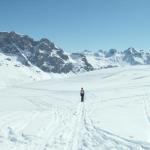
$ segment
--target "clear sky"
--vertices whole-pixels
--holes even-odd
[[[45,37],[51,40],[57,45],[67,51],[77,51],[87,49],[91,50],[106,49],[114,48],[122,50],[132,46],[138,49],[150,49],[150,0],[0,0],[0,31],[15,31],[20,33],[29,35],[37,40],[43,37]]]

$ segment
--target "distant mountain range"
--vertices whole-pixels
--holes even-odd
[[[143,50],[138,51],[133,48],[127,48],[129,49],[123,51],[119,51],[115,49],[111,49],[107,51],[100,50],[96,52],[94,52],[86,50],[82,52],[74,53],[67,53],[62,50],[64,49],[59,48],[52,42],[45,38],[42,39],[38,41],[36,41],[28,36],[26,35],[21,35],[14,32],[0,32],[0,53],[5,54],[3,55],[9,56],[10,61],[11,61],[10,57],[14,58],[23,65],[29,67],[33,66],[37,67],[45,72],[62,73],[75,72],[73,73],[82,72],[96,70],[96,69],[109,68],[128,65],[142,65],[146,64],[146,65],[150,64],[150,52],[146,52]]]

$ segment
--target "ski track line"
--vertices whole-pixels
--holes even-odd
[[[106,99],[103,98],[102,100],[98,97],[100,96],[96,96],[100,99],[96,101],[94,101],[94,104],[91,100],[91,105],[94,105],[98,103],[112,102],[115,101],[122,101],[123,98],[125,102],[126,101],[129,101],[129,98],[135,98],[138,97],[136,98],[143,97],[143,94],[141,94],[137,95],[127,96],[122,97],[118,97],[114,98]],[[136,99],[132,99],[134,100]],[[149,95],[150,95],[150,94],[149,93]]]
[[[12,112],[9,116],[8,118],[8,116],[3,119],[0,119],[2,123],[3,124],[0,124],[1,129],[4,128],[5,128],[12,124],[16,123],[16,121],[18,121],[22,116],[21,117],[20,112],[16,112],[14,113],[12,115]]]
[[[16,149],[20,146],[21,146],[23,150],[24,147],[24,144],[28,141],[25,141],[25,138],[27,137],[24,137],[22,131],[21,134],[16,132],[16,130],[13,126],[12,128],[13,124],[11,126],[10,123],[8,128],[7,126],[6,126],[4,130],[4,134],[5,132],[3,139],[4,143],[4,147],[7,149],[12,149],[13,146],[15,150]],[[16,124],[17,123],[18,125],[18,121],[20,123],[20,120],[19,117],[17,122],[12,122]],[[17,128],[21,125],[22,124],[19,124],[19,126]],[[19,115],[22,116],[22,114]],[[11,120],[10,122],[12,123]],[[6,128],[7,127],[7,130]]]
[[[18,137],[18,132],[22,132],[26,136],[33,136],[36,138],[30,140],[28,144],[19,143],[22,141],[17,141],[17,143],[11,143],[7,140],[2,144],[4,148],[9,149],[16,150],[18,147],[22,150],[54,150],[58,149],[63,150],[150,150],[150,145],[143,145],[139,142],[129,140],[116,135],[95,126],[93,121],[88,114],[88,109],[91,107],[85,103],[79,103],[76,109],[76,115],[74,115],[73,111],[68,114],[68,110],[63,109],[56,105],[52,106],[47,103],[43,102],[39,103],[38,107],[44,109],[44,111],[36,111],[26,114],[19,112],[19,111],[12,114],[7,114],[5,119],[5,114],[0,117],[0,121],[2,121],[1,127],[5,125],[5,129],[7,122],[16,134],[16,131]],[[34,121],[43,118],[43,127],[41,124],[37,126],[36,130],[35,135],[27,135],[23,132],[30,126],[36,127]],[[148,105],[146,100],[144,100],[144,109],[147,119],[150,124],[150,117],[148,111]],[[69,138],[65,139],[62,138],[67,134]],[[68,134],[69,131],[65,131],[70,128],[72,132]],[[36,106],[37,101],[32,101]],[[71,125],[70,120],[72,116]]]
[[[16,118],[14,119],[16,120],[11,121],[7,124],[9,124],[9,128],[10,127],[14,130],[16,131],[14,132],[18,132],[24,125],[27,121],[28,120],[30,120],[30,117],[28,115],[24,115],[24,113],[20,112],[20,117]]]
[[[41,111],[44,110],[45,110],[45,105],[43,108],[43,105],[41,105],[34,100],[27,98],[23,98],[26,100],[35,106],[36,106],[37,110]]]
[[[93,122],[89,117],[90,116],[85,116],[84,121],[85,133],[86,135],[87,133],[88,137],[83,137],[83,140],[88,139],[89,135],[93,141],[92,140],[93,145],[98,142],[99,147],[98,150],[102,148],[102,150],[108,150],[112,149],[119,150],[149,150],[150,148],[150,147],[144,147],[144,146],[133,141],[128,140],[124,138],[122,138],[118,136],[101,129],[96,127],[95,126]],[[93,146],[88,146],[88,147],[84,147],[83,149],[85,148],[85,150],[91,149],[94,150]],[[85,110],[85,114],[87,115],[87,113]],[[88,143],[86,144],[88,145]],[[82,149],[82,147],[80,148]]]
[[[68,150],[72,150],[73,146],[74,138],[77,128],[77,120],[78,122],[77,118],[78,120],[78,115],[79,111],[78,110],[80,105],[76,108],[76,113],[75,111],[76,116],[72,116],[76,118],[73,118],[74,123],[71,135],[71,140],[68,145]]]
[[[37,137],[40,135],[30,135],[25,133],[27,132],[22,131],[22,136],[26,138],[27,140],[28,138],[28,144],[26,145],[22,145],[22,150],[24,149],[27,150],[37,150],[37,149],[41,150],[41,147],[39,147],[40,144],[38,143],[43,143],[41,142],[46,140],[43,138],[45,136],[43,135],[42,139],[41,137]],[[28,123],[27,125],[26,123],[26,128],[22,129],[24,130],[29,127],[33,124],[34,124],[34,120],[39,119],[40,115],[44,115],[41,113],[43,112],[38,112],[38,114],[36,115],[31,119],[30,120]],[[16,148],[18,146],[19,148],[20,145],[16,145]],[[38,133],[38,131],[35,132]],[[47,115],[49,115],[48,113]],[[42,117],[44,116],[40,116]]]
[[[48,136],[47,141],[48,144],[47,144],[45,145],[45,149],[49,147],[48,146],[49,144],[50,149],[54,149],[53,148],[55,149],[55,147],[62,147],[60,148],[66,150],[66,148],[65,148],[67,143],[65,138],[65,142],[64,143],[63,139],[59,139],[62,138],[63,138],[64,134],[66,134],[67,128],[64,123],[64,126],[63,123],[64,119],[61,117],[63,116],[61,116],[58,121],[58,124],[54,126],[56,126],[55,129],[54,128],[50,134],[49,135],[51,136]],[[57,144],[58,143],[60,144]]]
[[[37,112],[31,112],[30,116],[28,116],[29,118],[25,121],[24,122],[22,126],[23,127],[21,127],[18,129],[16,130],[19,132],[23,132],[23,131],[30,123],[30,122],[38,116],[39,112],[35,111]]]
[[[74,131],[75,133],[73,134],[74,138],[72,141],[72,145],[71,146],[68,150],[95,150],[96,147],[93,145],[97,143],[99,148],[97,149],[108,150],[114,149],[117,150],[150,150],[150,146],[144,146],[139,143],[135,142],[136,141],[131,141],[113,134],[99,128],[96,128],[93,122],[89,117],[87,114],[87,107],[85,104],[79,109],[80,111],[79,116],[78,114],[77,127]],[[92,141],[92,146],[91,143],[83,143],[87,141],[90,135],[90,141]],[[88,135],[88,137],[85,137],[85,135]],[[86,148],[85,146],[86,144]]]
[[[35,144],[33,143],[34,141],[30,144],[32,145],[28,145],[28,150],[37,149],[41,150],[46,149],[44,148],[48,145],[47,140],[50,135],[51,135],[53,130],[56,130],[55,125],[56,127],[56,122],[60,121],[58,120],[60,119],[56,118],[55,113],[55,111],[53,115],[51,115],[51,117],[48,115],[50,114],[45,114],[43,115],[41,111],[42,118],[43,116],[45,121],[46,120],[47,123],[44,123],[43,125],[39,130],[35,136],[40,137],[40,142],[39,144]],[[50,117],[50,120],[47,118],[48,117]],[[48,112],[43,112],[46,113]],[[47,126],[44,126],[45,125]]]
[[[79,142],[80,143],[82,138],[81,137],[81,133],[83,126],[83,119],[84,121],[83,115],[84,107],[84,103],[79,103],[79,106],[77,108],[77,115],[75,119],[74,118],[75,123],[74,124],[72,133],[71,142],[68,146],[68,150],[78,150],[79,146]]]
[[[147,101],[148,100],[144,99],[144,109],[146,117],[149,123],[150,123],[150,116],[148,110],[148,106]]]
[[[59,113],[59,108],[55,106],[56,107],[51,108],[51,110],[53,113],[53,115],[50,122],[47,126],[42,128],[40,134],[39,132],[38,136],[43,137],[43,139],[42,137],[43,142],[41,142],[40,146],[35,146],[36,150],[37,148],[42,149],[44,149],[45,150],[50,148],[51,150],[53,146],[54,148],[54,144],[53,143],[56,138],[60,136],[58,135],[61,135],[64,130],[66,127],[67,126],[62,126],[62,122],[65,120],[62,118],[63,114],[62,116],[60,111]],[[47,105],[44,103],[39,103],[42,105]],[[45,130],[43,133],[43,129],[45,128]],[[49,117],[48,113],[46,116]],[[46,134],[46,138],[45,136]],[[56,146],[58,146],[57,144]],[[47,111],[46,112],[47,114]]]
[[[52,137],[48,137],[47,143],[49,143],[50,147],[49,145],[50,149],[54,149],[53,148],[55,149],[55,147],[61,147],[61,150],[64,149],[66,150],[66,148],[65,148],[67,144],[67,139],[64,140],[63,137],[66,133],[68,129],[65,125],[62,125],[62,122],[58,122],[60,123],[57,125],[55,130],[53,130],[53,132],[49,135]],[[61,123],[61,128],[60,126]],[[68,135],[69,137],[69,134]]]
[[[51,145],[55,135],[56,137],[59,133],[59,130],[61,130],[60,126],[61,124],[61,120],[59,116],[58,110],[55,110],[54,112],[52,124],[51,123],[47,125],[46,130],[44,134],[44,136],[46,132],[47,133],[47,137],[46,135],[44,142],[43,140],[43,148],[46,149]]]
[[[69,142],[71,138],[69,137],[71,137],[70,130],[73,127],[71,126],[70,128],[70,125],[72,125],[72,121],[74,121],[74,114],[71,110],[71,112],[68,113],[68,111],[65,112],[67,114],[62,115],[62,111],[61,113],[60,111],[59,118],[60,116],[59,123],[57,129],[57,134],[55,129],[55,131],[52,135],[50,139],[48,139],[48,144],[49,142],[50,148],[51,150],[54,149],[56,149],[57,146],[57,149],[66,150],[70,142]],[[59,106],[57,109],[60,110]],[[66,118],[64,118],[64,116],[65,115],[65,117],[68,117]],[[70,109],[68,110],[70,111]],[[63,110],[63,112],[64,114],[64,112]]]

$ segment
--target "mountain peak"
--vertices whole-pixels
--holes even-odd
[[[125,52],[132,53],[132,54],[137,53],[137,50],[135,48],[131,47],[130,47],[126,50],[125,51]]]
[[[99,52],[95,52],[88,50],[84,50],[83,52],[79,53],[71,53],[73,54],[65,53],[62,49],[55,46],[55,44],[46,38],[43,38],[38,41],[37,41],[33,39],[27,35],[22,35],[13,31],[11,32],[0,32],[0,53],[4,53],[3,54],[8,56],[13,57],[18,61],[24,65],[29,67],[33,65],[39,68],[45,72],[64,73],[72,72],[89,71],[96,69],[107,68],[125,65],[150,64],[150,53],[142,51],[135,50],[133,47],[131,47],[124,51],[119,51],[115,49],[111,49],[107,51],[101,50],[97,51]]]

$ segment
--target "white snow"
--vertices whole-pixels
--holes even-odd
[[[5,54],[0,53],[0,89],[5,88],[9,86],[25,83],[33,82],[34,80],[38,81],[39,80],[50,79],[51,77],[52,76],[46,73],[45,73],[37,67],[33,66],[29,67],[23,65],[16,60],[18,58],[10,56],[3,55]]]
[[[98,56],[95,56],[94,53],[89,53],[91,54],[86,54],[87,61],[90,62],[91,65],[96,69],[97,69],[109,66],[109,65],[116,66],[121,66],[128,65],[124,62],[123,62],[121,54],[115,54],[114,56],[106,58],[107,57],[100,56],[102,57]]]
[[[99,70],[75,75],[71,75],[59,78],[53,78],[49,80],[41,81],[36,81],[31,83],[21,84],[17,85],[13,83],[13,87],[9,87],[0,90],[0,149],[5,150],[150,150],[150,97],[149,99],[150,91],[150,66],[146,66],[125,67],[120,67],[116,68]],[[84,86],[86,98],[84,103],[80,102],[79,89]]]

